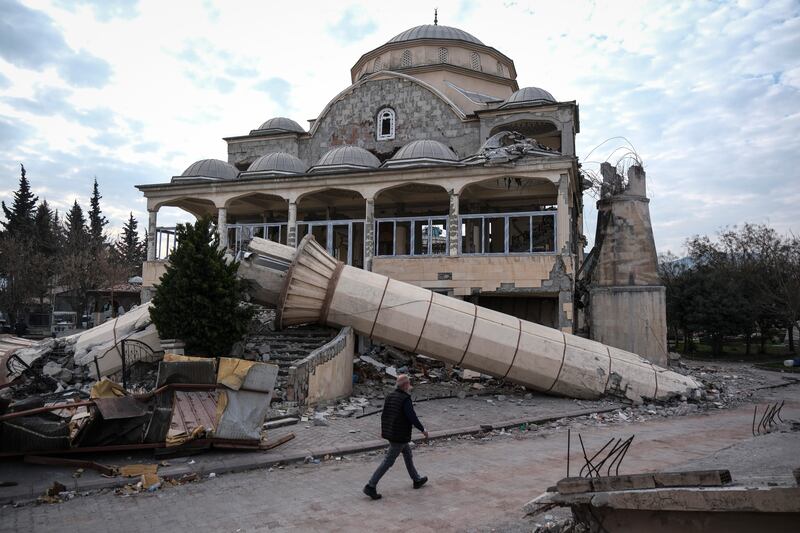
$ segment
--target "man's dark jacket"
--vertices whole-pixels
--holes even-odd
[[[399,389],[396,389],[386,397],[383,408],[381,420],[382,437],[391,442],[402,443],[408,443],[411,439],[412,425],[424,432],[424,428],[417,417],[414,411],[412,401],[409,394]]]

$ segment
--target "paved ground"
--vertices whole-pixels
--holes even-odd
[[[167,530],[228,531],[488,531],[499,525],[504,530],[522,531],[531,524],[521,516],[521,506],[565,475],[566,426],[477,439],[455,439],[418,447],[415,453],[419,470],[431,477],[429,485],[415,492],[399,462],[378,487],[385,499],[373,503],[359,491],[382,456],[378,453],[347,457],[314,465],[301,465],[221,476],[148,494],[121,497],[109,492],[82,497],[60,504],[1,508],[0,531],[94,531],[112,529],[117,532],[147,532]],[[750,440],[753,406],[745,404],[736,408],[680,417],[650,419],[642,422],[599,422],[593,418],[571,424],[573,435],[579,431],[590,449],[596,449],[613,436],[626,437],[635,432],[636,438],[621,471],[632,472],[668,469],[718,453],[715,466],[735,470],[737,460],[736,455],[718,454],[719,450]],[[758,400],[787,399],[783,418],[800,418],[800,384],[763,392]],[[573,466],[579,457],[573,453]]]

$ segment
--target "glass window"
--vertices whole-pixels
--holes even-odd
[[[467,218],[462,220],[461,227],[462,249],[462,253],[467,254],[471,254],[482,253],[481,241],[482,223],[482,218]]]
[[[532,217],[533,231],[533,252],[553,252],[555,249],[555,216],[549,215],[535,215]]]
[[[395,248],[394,255],[411,255],[411,221],[397,221],[395,224]]]
[[[332,226],[332,247],[331,254],[338,260],[348,263],[349,247],[349,224],[336,224]]]
[[[297,229],[296,242],[298,246],[303,238],[308,234],[309,226],[308,224],[298,224]]]
[[[380,110],[377,117],[377,140],[390,140],[395,138],[395,119],[396,118],[394,110],[389,108],[385,108]]]
[[[285,236],[282,236],[281,226],[269,226],[267,232],[267,238],[272,241],[280,243],[285,243]]]
[[[351,260],[352,266],[359,268],[364,268],[364,222],[352,222],[351,247],[352,247]]]
[[[509,217],[509,253],[526,253],[530,252],[531,246],[531,233],[530,228],[531,216],[522,216],[518,217]]]
[[[430,228],[431,252],[434,255],[442,255],[447,254],[447,219],[433,219]]]
[[[427,220],[416,220],[414,223],[414,255],[428,255],[429,251],[429,224]]]
[[[323,247],[327,249],[328,245],[327,237],[328,229],[328,225],[311,225],[311,233],[316,241]]]
[[[394,252],[394,222],[390,221],[382,221],[378,223],[377,255],[392,255]]]
[[[484,229],[484,253],[489,253],[494,254],[505,253],[505,218],[500,217],[485,218]]]

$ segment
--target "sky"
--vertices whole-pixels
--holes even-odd
[[[64,213],[76,198],[86,208],[94,177],[98,180],[111,235],[117,232],[130,212],[146,226],[145,199],[133,185],[166,182],[199,158],[227,159],[223,137],[246,134],[272,116],[287,116],[306,126],[335,95],[350,84],[349,70],[359,57],[407,28],[432,22],[434,4],[439,8],[439,24],[459,27],[514,59],[520,86],[540,86],[562,101],[576,100],[581,108],[577,150],[585,168],[596,170],[602,160],[617,161],[620,146],[632,145],[647,170],[651,214],[658,251],[681,254],[686,237],[714,233],[724,227],[749,222],[770,224],[780,232],[800,234],[800,167],[795,163],[800,151],[800,1],[684,2],[473,1],[397,2],[312,1],[296,2],[81,0],[0,0],[0,197],[8,203],[19,182],[19,163],[24,163],[35,193]],[[586,195],[585,232],[592,243],[595,221],[594,198]],[[173,207],[159,211],[159,226],[192,218]]]

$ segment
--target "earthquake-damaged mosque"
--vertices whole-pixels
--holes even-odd
[[[580,130],[579,105],[573,100],[559,100],[542,87],[520,86],[513,59],[468,32],[435,22],[405,30],[357,59],[350,72],[352,84],[335,96],[306,127],[287,117],[255,117],[251,132],[226,137],[228,160],[207,159],[195,162],[167,182],[137,186],[146,198],[149,215],[147,260],[144,266],[143,300],[147,300],[163,271],[174,242],[174,228],[158,227],[159,208],[176,206],[195,216],[213,216],[222,245],[237,255],[256,237],[296,248],[308,234],[336,261],[527,321],[633,352],[661,366],[666,364],[665,290],[659,283],[643,168],[635,165],[622,177],[612,165],[604,165],[595,248],[585,254],[583,197],[590,184],[581,174],[574,141]]]

